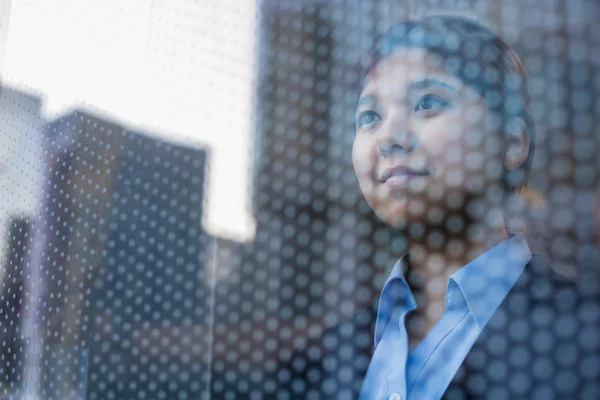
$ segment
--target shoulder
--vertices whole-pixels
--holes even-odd
[[[525,395],[533,397],[546,393],[574,398],[594,390],[594,384],[600,377],[600,339],[597,333],[600,322],[600,292],[595,288],[564,276],[553,270],[547,259],[538,255],[534,255],[518,281],[485,327],[476,346],[465,362],[471,369],[471,374],[476,376],[478,368],[484,368],[480,373],[491,386],[502,375],[504,382],[517,382],[509,390],[514,395]],[[486,359],[485,368],[476,362]],[[587,370],[585,364],[596,367]]]
[[[376,309],[375,303],[368,308],[360,311],[356,313],[350,318],[323,330],[319,335],[311,337],[295,349],[293,354],[296,360],[306,360],[307,364],[310,363],[322,362],[324,368],[332,367],[339,362],[350,361],[356,362],[356,357],[363,355],[371,355],[373,344],[373,333],[376,316]]]
[[[553,269],[549,261],[544,257],[534,253],[532,258],[525,268],[521,276],[509,292],[496,313],[490,322],[493,326],[493,320],[504,319],[503,317],[514,319],[519,318],[526,318],[531,321],[541,323],[542,319],[548,318],[550,323],[559,323],[566,318],[571,322],[567,325],[578,325],[585,321],[580,320],[580,308],[600,305],[600,291],[597,284],[578,281],[560,274]]]
[[[357,312],[350,318],[325,329],[318,335],[311,337],[297,346],[289,358],[283,364],[279,371],[278,382],[278,394],[292,398],[332,398],[342,394],[348,398],[355,398],[358,394],[372,354],[373,342],[373,332],[376,315],[375,303],[368,308]]]
[[[600,322],[600,297],[596,284],[588,285],[568,278],[556,272],[546,258],[534,254],[518,280],[483,329],[449,388],[447,398],[452,398],[455,393],[468,393],[471,397],[532,398],[586,398],[597,390],[597,383],[600,378],[600,338],[597,333]]]

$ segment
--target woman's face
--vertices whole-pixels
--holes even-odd
[[[356,134],[353,146],[353,164],[362,192],[375,213],[387,224],[402,230],[418,221],[426,225],[454,223],[460,225],[468,201],[480,197],[493,182],[499,183],[503,173],[502,150],[504,146],[493,123],[492,113],[483,98],[457,78],[444,70],[441,58],[422,49],[405,49],[391,55],[376,64],[367,76],[357,107]]]

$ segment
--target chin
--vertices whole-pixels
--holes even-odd
[[[408,229],[411,224],[421,222],[422,218],[418,218],[409,214],[405,203],[401,204],[396,204],[392,207],[381,208],[373,209],[378,218],[388,226],[396,230],[403,232]]]

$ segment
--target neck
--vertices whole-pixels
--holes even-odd
[[[462,217],[466,222],[463,229],[457,233],[444,228],[449,225],[447,221],[437,226],[428,227],[425,234],[418,237],[408,235],[410,273],[408,277],[409,282],[416,291],[417,310],[413,314],[411,318],[413,326],[409,326],[409,331],[412,331],[416,344],[435,325],[445,310],[445,299],[447,283],[450,275],[484,253],[489,249],[507,238],[501,209],[487,209],[484,218]]]

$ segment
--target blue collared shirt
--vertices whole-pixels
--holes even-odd
[[[361,391],[361,399],[384,399],[401,400],[441,398],[481,331],[515,283],[532,257],[523,235],[516,235],[496,245],[454,273],[449,278],[446,291],[446,308],[441,318],[421,342],[409,353],[405,319],[408,313],[416,308],[416,303],[403,274],[404,263],[402,258],[397,262],[383,288],[380,297],[374,336],[375,348]]]

